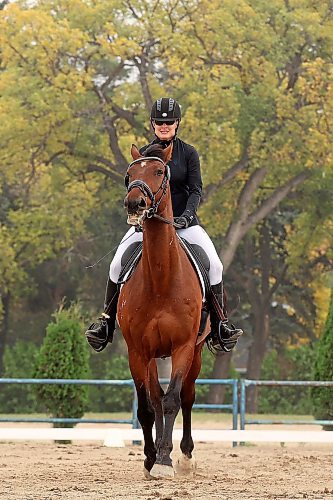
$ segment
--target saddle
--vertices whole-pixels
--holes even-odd
[[[209,274],[210,264],[209,259],[204,249],[198,245],[188,243],[186,240],[177,235],[181,245],[185,251],[191,263],[197,274],[201,286],[203,297],[203,303],[206,303],[206,298],[210,296],[210,287]],[[143,242],[136,242],[129,245],[129,246],[124,253],[121,260],[121,272],[118,281],[118,285],[122,285],[129,280],[135,270],[138,263],[141,257]]]
[[[197,343],[201,343],[205,338],[207,334],[203,336],[209,313],[209,309],[208,302],[212,296],[209,277],[210,261],[204,249],[198,245],[192,244],[189,243],[178,235],[181,246],[183,247],[191,263],[197,274],[201,286],[203,299],[202,298],[202,303],[201,317],[198,335],[198,339]],[[142,254],[143,242],[135,242],[128,246],[121,259],[121,270],[118,282],[119,287],[128,281],[134,272]]]

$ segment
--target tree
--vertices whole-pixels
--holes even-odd
[[[111,0],[61,2],[50,0],[30,2],[22,0],[7,4],[0,14],[1,71],[0,130],[4,146],[0,152],[1,163],[12,180],[28,172],[30,176],[42,165],[51,176],[64,171],[76,186],[84,184],[94,205],[87,205],[83,196],[81,208],[98,207],[101,194],[113,189],[107,203],[120,203],[122,179],[131,142],[145,143],[150,136],[147,117],[153,99],[163,94],[172,94],[181,102],[183,110],[182,137],[197,146],[202,159],[205,195],[200,215],[210,234],[223,242],[219,248],[227,275],[246,235],[271,214],[291,194],[302,193],[305,215],[296,210],[296,219],[288,236],[291,248],[296,228],[304,227],[310,235],[314,211],[307,202],[314,186],[319,193],[331,191],[325,187],[332,163],[331,127],[333,112],[331,57],[333,43],[331,6],[327,0],[315,6],[312,0],[301,0],[295,4],[275,0],[268,5],[261,0],[225,2],[203,0],[152,2]],[[17,277],[10,277],[10,286],[5,283],[1,292],[7,311],[20,290]],[[9,275],[22,268],[6,237],[10,223],[5,222],[3,238],[6,255],[15,263],[3,271]],[[74,224],[72,236],[64,243],[73,249],[78,240]],[[217,365],[231,358],[219,356]],[[216,366],[215,372],[228,372],[221,366]],[[94,239],[87,233],[86,243]],[[25,271],[34,265],[30,260]],[[79,220],[87,221],[86,213]],[[51,258],[60,256],[57,250]]]
[[[83,325],[80,316],[79,306],[76,304],[67,309],[60,308],[54,315],[54,321],[48,325],[45,338],[36,361],[35,378],[83,379],[88,378],[89,372],[89,354],[84,336],[82,335]],[[36,386],[37,395],[43,406],[54,418],[82,418],[86,407],[88,398],[88,388],[80,385],[45,385]],[[68,427],[68,424],[57,425]]]
[[[289,3],[272,2],[269,7],[262,1],[228,3],[195,1],[186,7],[186,22],[190,24],[187,43],[178,44],[172,59],[175,66],[174,83],[182,88],[184,94],[189,95],[187,112],[192,121],[187,128],[203,148],[203,160],[205,167],[206,203],[201,212],[203,221],[213,235],[225,234],[221,254],[227,274],[240,243],[247,233],[277,208],[280,203],[296,189],[307,191],[306,185],[318,182],[322,185],[321,176],[328,175],[331,168],[331,141],[329,132],[331,120],[321,119],[321,116],[331,116],[332,109],[323,95],[328,99],[332,89],[328,54],[333,40],[328,28],[332,14],[328,3],[324,2],[318,11],[310,1],[304,1],[294,6]],[[217,357],[217,363],[230,363],[230,355]],[[199,136],[203,137],[203,129],[208,131],[205,145]],[[221,367],[216,367],[215,373],[228,372]],[[187,73],[179,70],[188,67]]]
[[[319,340],[317,347],[315,364],[314,369],[314,380],[323,381],[333,381],[333,288],[331,291],[331,296],[330,305],[325,328],[323,334]],[[316,419],[323,420],[333,420],[333,406],[332,387],[312,387],[312,398],[314,415]],[[329,426],[324,426],[324,429],[329,430],[333,430],[333,425]]]

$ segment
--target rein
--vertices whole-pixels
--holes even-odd
[[[164,167],[164,176],[160,186],[154,194],[150,187],[143,181],[138,179],[133,181],[127,185],[127,191],[129,192],[135,187],[139,189],[143,194],[149,198],[152,203],[152,205],[149,209],[145,211],[139,225],[141,225],[142,221],[146,218],[155,218],[176,228],[181,228],[181,225],[178,224],[157,214],[159,206],[166,194],[168,185],[170,178],[170,171],[169,167],[161,158],[152,156],[153,157],[145,157],[139,158],[131,162],[128,167],[127,172],[133,165],[137,163],[141,163],[145,161],[159,161]],[[162,190],[162,194],[156,202],[156,195]]]

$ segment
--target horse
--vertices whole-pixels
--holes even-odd
[[[143,233],[142,256],[132,276],[123,286],[120,292],[117,312],[118,322],[127,346],[129,365],[136,389],[138,401],[138,418],[144,435],[144,473],[146,478],[169,479],[174,477],[175,473],[193,475],[195,470],[194,445],[191,433],[191,412],[195,397],[195,383],[201,368],[202,342],[197,342],[202,306],[202,290],[196,273],[179,241],[174,225],[169,183],[170,173],[167,163],[172,155],[172,144],[164,149],[159,145],[152,145],[141,155],[137,147],[132,144],[131,153],[133,160],[127,169],[126,180],[128,192],[124,201],[129,223],[141,226]],[[174,469],[170,455],[173,448],[172,437],[174,422],[181,407],[183,418],[183,434],[180,446],[182,454]],[[171,357],[172,368],[169,386],[164,394],[159,382],[156,359]],[[154,443],[152,431],[155,422],[156,438]]]

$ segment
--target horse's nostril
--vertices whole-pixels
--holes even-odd
[[[146,206],[146,202],[144,198],[141,198],[140,203],[139,201],[139,206],[141,209],[145,209],[147,205]]]
[[[147,208],[147,206],[144,198],[139,197],[133,199],[126,197],[124,201],[124,205],[127,210],[132,213],[136,213],[143,210]]]

